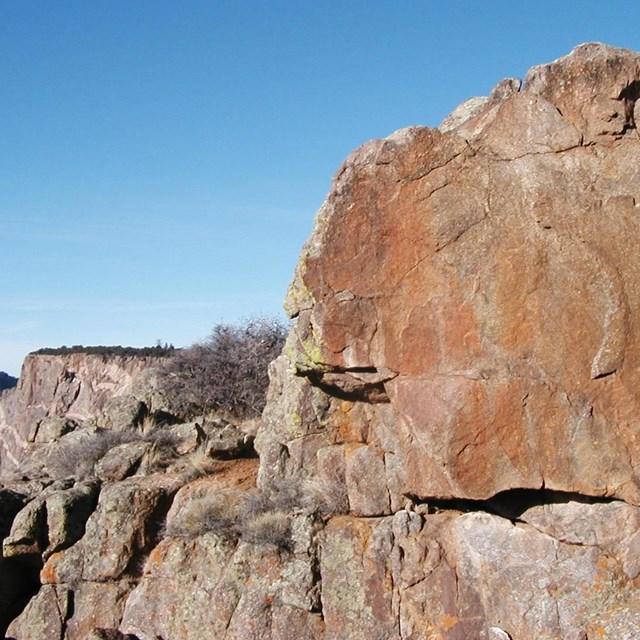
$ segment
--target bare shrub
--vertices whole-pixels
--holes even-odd
[[[160,388],[167,399],[172,410],[183,415],[195,415],[216,411],[243,418],[259,415],[264,407],[268,382],[268,364],[278,356],[284,344],[287,329],[279,320],[264,318],[254,318],[240,325],[217,324],[206,341],[178,351],[161,369],[158,376]]]
[[[279,479],[272,484],[249,497],[245,503],[240,524],[240,535],[242,539],[253,544],[271,544],[282,550],[290,551],[293,547],[291,529],[293,516],[300,511],[315,512],[315,504],[305,489],[305,484],[296,479]]]

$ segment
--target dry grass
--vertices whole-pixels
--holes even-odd
[[[95,476],[95,466],[108,452],[120,445],[133,442],[148,442],[153,445],[146,459],[143,472],[152,473],[166,469],[178,456],[176,448],[178,443],[177,438],[167,430],[159,429],[150,433],[142,433],[134,429],[116,430],[95,429],[84,432],[76,431],[49,446],[44,470],[51,478],[61,478],[74,477],[78,479],[88,479]]]
[[[291,529],[292,513],[283,511],[265,511],[254,513],[245,513],[242,524],[241,533],[241,538],[249,543],[263,545],[273,545],[282,550],[291,550],[292,543],[291,534]]]
[[[71,438],[63,439],[51,446],[47,457],[45,470],[51,478],[61,478],[74,477],[78,479],[87,479],[93,477],[96,463],[109,451],[118,445],[137,440],[136,434],[131,431],[119,431],[98,430],[86,433],[74,432]]]
[[[226,540],[236,540],[239,536],[239,514],[241,502],[237,493],[223,492],[197,497],[187,502],[173,520],[166,527],[165,534],[170,537],[177,537],[191,539],[199,537],[207,533],[213,533]]]
[[[191,482],[199,478],[208,476],[215,472],[217,468],[217,463],[208,453],[207,443],[206,442],[201,445],[193,452],[183,457],[180,465],[180,469],[185,483]]]
[[[258,545],[272,545],[283,551],[292,551],[292,522],[295,515],[302,514],[324,517],[348,511],[348,502],[344,485],[336,481],[327,491],[327,487],[316,480],[283,479],[269,487],[252,493],[237,491],[217,492],[196,498],[187,504],[166,529],[166,536],[192,539],[208,533],[213,533],[227,540],[239,540]],[[202,465],[213,461],[204,459]],[[199,463],[192,462],[196,469]]]

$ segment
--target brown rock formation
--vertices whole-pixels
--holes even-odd
[[[287,302],[289,313],[297,319],[286,356],[315,387],[351,402],[348,412],[330,411],[330,421],[342,421],[322,443],[310,436],[319,458],[328,455],[327,448],[339,448],[354,478],[368,473],[385,482],[389,498],[367,496],[353,483],[350,499],[363,514],[395,512],[409,495],[422,499],[459,497],[485,499],[507,489],[541,487],[596,496],[614,496],[640,505],[638,396],[640,363],[640,268],[636,253],[640,242],[640,144],[633,111],[640,91],[640,56],[601,44],[580,45],[570,56],[529,71],[521,91],[498,92],[446,132],[416,126],[368,143],[353,153],[341,167],[301,258]],[[274,447],[271,436],[262,436],[262,449],[269,457]]]

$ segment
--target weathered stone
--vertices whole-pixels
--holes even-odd
[[[237,427],[230,423],[210,423],[204,422],[203,429],[206,439],[206,445],[207,451],[212,457],[223,458],[234,458],[255,454],[253,447],[253,438]]]
[[[84,538],[68,549],[51,555],[43,568],[41,576],[43,583],[76,583],[81,580],[102,582],[140,574],[141,568],[136,563],[143,563],[148,553],[160,537],[160,530],[174,494],[179,489],[177,478],[170,476],[151,476],[130,478],[106,487],[101,491],[97,507],[87,522]]]
[[[98,488],[95,483],[85,482],[72,487],[65,487],[64,483],[56,483],[43,492],[39,497],[29,503],[17,514],[9,534],[3,541],[3,557],[11,557],[29,555],[40,555],[45,559],[53,553],[71,545],[82,537],[87,520],[93,511],[97,500]]]
[[[65,586],[47,585],[42,587],[38,594],[29,602],[23,612],[9,626],[6,633],[6,639],[11,640],[63,640],[64,636],[65,622],[69,609],[69,591]]]
[[[351,410],[348,440],[371,448],[370,459],[383,460],[391,513],[401,505],[405,496],[484,499],[510,488],[548,488],[597,496],[614,496],[640,505],[640,447],[634,415],[638,399],[640,360],[640,263],[635,258],[640,235],[635,223],[640,195],[640,144],[631,115],[640,85],[640,56],[601,45],[587,45],[550,65],[532,70],[521,91],[499,91],[474,118],[447,132],[415,127],[364,145],[350,156],[340,170],[299,263],[286,308],[297,319],[286,352],[289,363],[314,386],[330,396],[389,410],[379,412]],[[294,463],[276,452],[300,444],[288,433],[259,434],[256,443],[272,470],[275,459],[286,474],[295,472]],[[267,409],[286,425],[299,410],[293,406]],[[328,440],[345,436],[327,418]]]
[[[104,481],[117,481],[122,480],[136,471],[140,465],[144,455],[150,451],[152,447],[151,442],[141,441],[121,444],[108,451],[99,461],[95,466],[95,473],[97,478]]]
[[[136,584],[129,581],[119,581],[104,583],[92,582],[82,582],[74,591],[74,608],[71,616],[67,621],[64,640],[85,640],[95,628],[112,629],[112,635],[105,637],[119,638],[128,636],[119,636],[115,634],[122,618],[123,612],[127,597]]]
[[[44,550],[43,541],[44,530],[46,523],[45,499],[37,499],[28,503],[17,515],[12,525],[10,534],[3,541],[3,557],[9,557],[21,555],[41,554]]]
[[[198,446],[202,443],[205,437],[205,433],[198,422],[190,422],[172,425],[168,427],[163,427],[162,430],[167,432],[176,442],[176,452],[180,455],[191,453],[196,450]]]
[[[148,413],[148,409],[144,402],[131,395],[124,395],[120,396],[115,396],[107,400],[101,416],[98,419],[98,425],[108,429],[117,430],[135,429],[138,428]]]
[[[456,128],[478,115],[486,106],[490,100],[487,96],[469,98],[462,103],[444,119],[439,128],[442,132],[446,132]]]
[[[34,423],[32,430],[28,437],[29,442],[35,442],[41,444],[46,444],[57,441],[64,435],[80,427],[77,421],[65,417],[57,416],[51,416],[39,422]]]
[[[635,104],[640,94],[638,79],[640,75],[640,56],[630,51],[598,43],[588,43],[577,47],[570,55],[551,63],[535,67],[528,72],[524,81],[524,91],[542,96],[557,107],[564,117],[583,133],[586,143],[620,137],[635,129],[633,114]]]

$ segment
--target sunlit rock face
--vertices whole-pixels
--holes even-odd
[[[141,392],[149,394],[144,389],[144,379],[151,367],[159,362],[158,358],[131,356],[108,356],[80,353],[66,355],[30,355],[25,359],[17,386],[3,394],[0,400],[0,475],[5,476],[16,471],[27,454],[33,443],[41,443],[54,438],[52,434],[46,435],[62,419],[78,422],[108,420],[114,414],[117,398],[129,398]]]
[[[332,406],[312,425],[302,408],[268,409],[292,424],[294,414],[303,418],[276,443],[272,431],[262,435],[266,479],[278,459],[283,474],[328,459],[342,461],[351,502],[362,515],[390,513],[401,507],[407,497],[485,499],[511,488],[547,489],[618,498],[640,505],[640,420],[640,144],[636,122],[640,112],[640,55],[602,44],[578,46],[568,57],[530,70],[519,91],[517,80],[503,81],[490,97],[446,120],[441,130],[415,126],[358,148],[340,168],[300,260],[287,302],[288,312],[296,319],[286,356],[301,381],[284,383],[302,398],[319,394]],[[286,461],[277,451],[283,445],[290,451]]]

